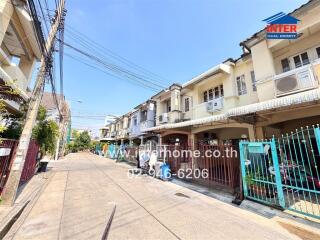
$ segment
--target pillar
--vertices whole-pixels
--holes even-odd
[[[256,126],[255,129],[255,139],[263,139],[265,138],[264,133],[263,127],[261,126]]]
[[[162,143],[162,138],[161,134],[156,135],[158,136],[158,145],[160,145],[161,147]]]

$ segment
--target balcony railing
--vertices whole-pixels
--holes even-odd
[[[147,129],[148,128],[154,127],[155,125],[155,121],[153,120],[147,120],[145,121],[140,123],[140,130],[143,131]]]

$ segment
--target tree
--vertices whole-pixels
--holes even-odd
[[[55,121],[46,119],[46,110],[45,108],[41,106],[38,113],[37,120],[38,121],[35,127],[34,127],[32,136],[37,142],[40,146],[40,150],[42,155],[48,154],[53,155],[55,151],[57,138],[59,133],[59,129],[58,125]]]
[[[24,102],[23,98],[22,98],[19,90],[14,88],[13,86],[15,85],[15,81],[4,81],[1,77],[0,80],[0,120],[6,119],[5,124],[1,123],[0,126],[0,134],[2,138],[10,138],[17,139],[20,137],[21,133],[21,128],[22,122],[24,118],[24,114],[21,115],[23,116],[14,116],[7,110],[7,106],[6,105],[5,100],[8,100],[13,101],[19,104],[21,108],[24,107],[25,102]],[[22,111],[23,113],[23,108]]]
[[[75,146],[77,149],[77,151],[81,151],[90,149],[91,145],[91,139],[89,134],[88,131],[83,131],[85,132],[81,132],[78,137],[77,136],[74,142]]]

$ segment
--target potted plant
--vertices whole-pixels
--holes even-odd
[[[265,197],[270,198],[272,198],[276,196],[276,189],[275,184],[271,183],[272,182],[273,182],[273,176],[268,176],[268,178],[259,172],[255,174],[251,173],[250,173],[246,175],[246,182],[248,187],[249,193],[249,195],[254,196],[259,196],[263,198]],[[259,180],[267,181],[270,182],[270,183],[260,182]]]

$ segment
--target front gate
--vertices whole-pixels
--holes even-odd
[[[286,135],[266,141],[258,141],[254,142],[244,141],[240,142],[240,150],[241,168],[243,183],[243,190],[245,198],[252,199],[267,204],[291,210],[306,215],[320,219],[320,176],[318,168],[320,164],[320,133],[319,126],[315,127],[301,129]]]

